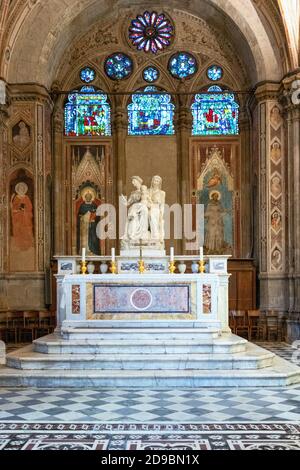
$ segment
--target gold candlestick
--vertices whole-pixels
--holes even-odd
[[[111,273],[115,275],[117,272],[117,265],[115,261],[111,261],[111,265],[110,269]]]
[[[142,274],[145,272],[145,264],[143,260],[139,260],[138,264],[139,268],[139,273]]]
[[[176,269],[176,266],[174,261],[171,261],[169,264],[169,272],[170,274],[174,274]]]
[[[86,275],[87,269],[87,265],[86,261],[81,261],[81,273],[82,275]]]
[[[199,263],[199,271],[201,274],[205,273],[205,262],[204,260],[200,260]]]

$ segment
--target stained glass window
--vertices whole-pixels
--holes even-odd
[[[148,67],[146,67],[143,71],[143,76],[144,80],[150,83],[152,83],[158,80],[159,76],[159,71],[156,67],[150,66]]]
[[[171,57],[169,61],[168,68],[172,76],[179,79],[186,78],[190,77],[196,73],[197,69],[197,63],[196,58],[192,55],[188,53],[184,52],[180,52],[175,54]]]
[[[68,95],[68,100],[65,106],[65,135],[70,136],[90,135],[107,136],[111,135],[111,117],[110,106],[107,100],[107,95],[100,90],[96,92],[95,88],[91,86],[85,86],[80,89],[80,92],[74,92]]]
[[[171,96],[165,92],[157,93],[160,90],[154,86],[149,86],[132,96],[132,101],[128,106],[128,118],[129,124],[128,131],[129,135],[174,135],[174,130],[173,120],[175,107],[171,100]],[[156,92],[156,94],[151,94],[151,92]]]
[[[127,55],[123,53],[114,53],[106,59],[104,67],[105,68],[105,72],[110,79],[115,80],[121,80],[127,78],[131,75],[133,68],[133,63],[131,58]]]
[[[223,75],[223,69],[215,64],[207,69],[207,77],[212,81],[217,81],[221,79]]]
[[[90,82],[94,81],[96,73],[95,74],[95,70],[89,67],[84,67],[86,68],[81,69],[80,73],[80,77],[82,81],[86,83],[90,83]]]
[[[129,30],[129,37],[132,41],[133,45],[136,46],[138,50],[144,50],[146,53],[151,51],[154,54],[170,45],[174,34],[174,29],[168,18],[163,13],[159,14],[155,12],[150,13],[149,11],[145,11],[142,15],[138,15],[131,23]]]
[[[236,102],[234,94],[227,91],[222,91],[221,87],[214,86],[206,90],[211,93],[205,92],[195,95],[195,100],[191,107],[193,118],[193,135],[235,135],[239,134],[239,125],[238,121],[239,115],[239,104]]]

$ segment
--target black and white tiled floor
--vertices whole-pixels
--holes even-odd
[[[205,388],[197,390],[128,390],[58,389],[54,390],[18,389],[0,389],[0,449],[18,448],[23,449],[140,449],[157,448],[216,449],[260,449],[288,448],[300,450],[300,386],[292,386],[285,389],[211,389]],[[284,344],[258,343],[288,360],[292,360],[294,349]]]

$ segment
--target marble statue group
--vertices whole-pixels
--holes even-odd
[[[141,245],[157,249],[164,249],[164,216],[165,192],[161,189],[162,185],[162,178],[156,175],[152,179],[150,188],[143,184],[143,180],[138,176],[132,176],[131,181],[135,189],[128,198],[122,194],[121,199],[128,209],[127,219],[124,234],[122,238],[122,249],[129,249]]]

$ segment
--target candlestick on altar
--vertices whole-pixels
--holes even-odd
[[[85,275],[87,271],[86,254],[86,248],[82,248],[82,255],[81,268],[81,272],[84,276]]]
[[[201,245],[200,250],[200,261],[203,262],[204,261],[203,248]]]
[[[115,248],[111,248],[111,261],[114,262],[115,262]]]
[[[174,247],[171,247],[170,250],[170,262],[174,262]]]

